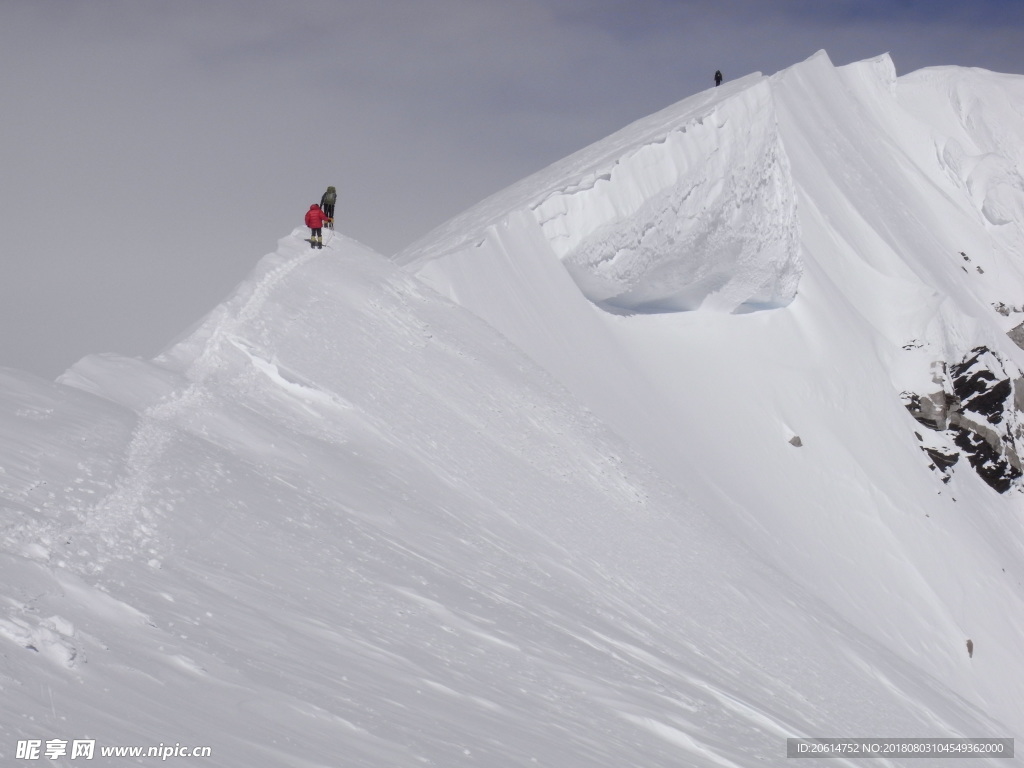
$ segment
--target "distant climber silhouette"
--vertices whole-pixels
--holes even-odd
[[[971,639],[967,639],[966,643],[966,647],[968,652],[969,658],[973,658],[974,643]]]
[[[723,76],[720,70],[716,70],[714,77],[715,85],[716,87],[720,85],[723,79]]]

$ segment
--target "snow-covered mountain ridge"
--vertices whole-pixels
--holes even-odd
[[[482,230],[516,210],[531,212],[544,238],[589,299],[610,309],[647,312],[693,309],[703,304],[730,311],[739,307],[784,305],[793,299],[800,271],[795,214],[795,193],[785,154],[780,144],[770,87],[764,79],[746,78],[715,93],[705,94],[658,113],[520,183],[449,223],[437,235],[400,256],[401,262],[420,262],[481,246]]]
[[[787,736],[1014,736],[1020,731],[1024,545],[1018,484],[1022,350],[1012,340],[1024,301],[1022,270],[1024,78],[951,67],[896,78],[888,57],[836,69],[823,53],[773,77],[751,76],[682,101],[486,200],[389,261],[339,234],[315,252],[293,231],[228,300],[154,361],[93,355],[50,384],[10,370],[0,376],[0,757],[15,759],[19,740],[95,739],[98,744],[210,744],[209,765],[733,766],[783,762]]]
[[[641,121],[480,204],[399,255],[400,262],[504,331],[514,333],[520,319],[506,320],[491,295],[475,298],[488,281],[463,275],[471,269],[493,271],[503,267],[491,261],[520,260],[520,249],[503,243],[517,239],[560,260],[582,293],[599,307],[622,314],[693,310],[742,312],[788,306],[796,294],[806,257],[814,258],[850,303],[908,360],[893,361],[895,385],[910,377],[904,400],[953,395],[951,382],[934,381],[933,368],[961,365],[981,347],[990,352],[998,369],[1011,368],[1018,353],[1003,335],[1015,333],[1019,311],[1008,301],[1021,293],[1022,197],[1019,142],[1010,126],[1024,129],[1011,97],[1020,98],[1020,79],[953,69],[918,72],[897,90],[894,67],[887,56],[836,70],[823,53],[770,79],[755,75],[698,96]],[[994,486],[1005,491],[1021,477],[1014,398],[1002,397],[1007,431],[994,437],[985,427],[964,419],[962,449]],[[997,260],[998,273],[988,275],[961,247]],[[535,290],[532,279],[509,280],[511,292]],[[973,90],[991,90],[993,81],[1008,88],[979,102]],[[970,442],[984,444],[993,457],[982,460]],[[1021,373],[1000,371],[1017,391]],[[791,169],[786,144],[796,148],[798,168]],[[819,225],[829,232],[822,243],[810,241]],[[801,224],[811,230],[801,243]]]

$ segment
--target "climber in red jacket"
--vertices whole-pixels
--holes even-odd
[[[311,230],[310,244],[314,248],[323,248],[322,233],[322,226],[331,220],[318,205],[314,203],[307,212],[305,218],[305,223]]]

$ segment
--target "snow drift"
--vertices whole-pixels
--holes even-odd
[[[773,77],[754,75],[682,101],[493,196],[389,260],[340,235],[315,252],[293,231],[222,306],[154,361],[93,355],[51,384],[8,370],[0,378],[0,689],[0,756],[13,759],[18,743],[35,738],[71,766],[60,740],[93,739],[99,745],[209,744],[208,765],[751,765],[784,758],[787,736],[1013,736],[1020,732],[1024,555],[1020,494],[1021,350],[1013,340],[1024,310],[1021,112],[1024,78],[950,67],[897,78],[888,56],[836,69],[823,53]]]
[[[474,251],[502,238],[494,226],[516,210],[527,214],[522,226],[539,229],[539,238],[565,266],[586,298],[612,311],[661,312],[705,308],[733,311],[786,305],[793,299],[800,272],[794,187],[785,152],[780,140],[771,89],[765,79],[747,79],[710,94],[706,94],[654,115],[516,185],[451,222],[439,234],[403,253],[398,261],[416,264],[444,255],[446,260],[479,258]]]

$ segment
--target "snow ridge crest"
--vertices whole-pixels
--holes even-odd
[[[796,197],[786,154],[779,137],[770,88],[761,82],[666,133],[662,141],[647,143],[622,158],[590,188],[550,196],[534,210],[549,242],[585,295],[595,303],[613,311],[638,312],[686,311],[701,308],[730,312],[788,305],[795,295],[801,272]]]
[[[639,121],[490,198],[395,257],[453,297],[465,295],[470,286],[453,292],[452,279],[460,256],[494,236],[495,228],[526,227],[541,233],[519,233],[520,239],[546,242],[550,257],[560,260],[584,296],[606,310],[625,314],[687,311],[700,308],[728,312],[740,312],[788,305],[794,299],[802,270],[795,186],[779,131],[770,81],[755,75],[730,85],[697,95]]]

